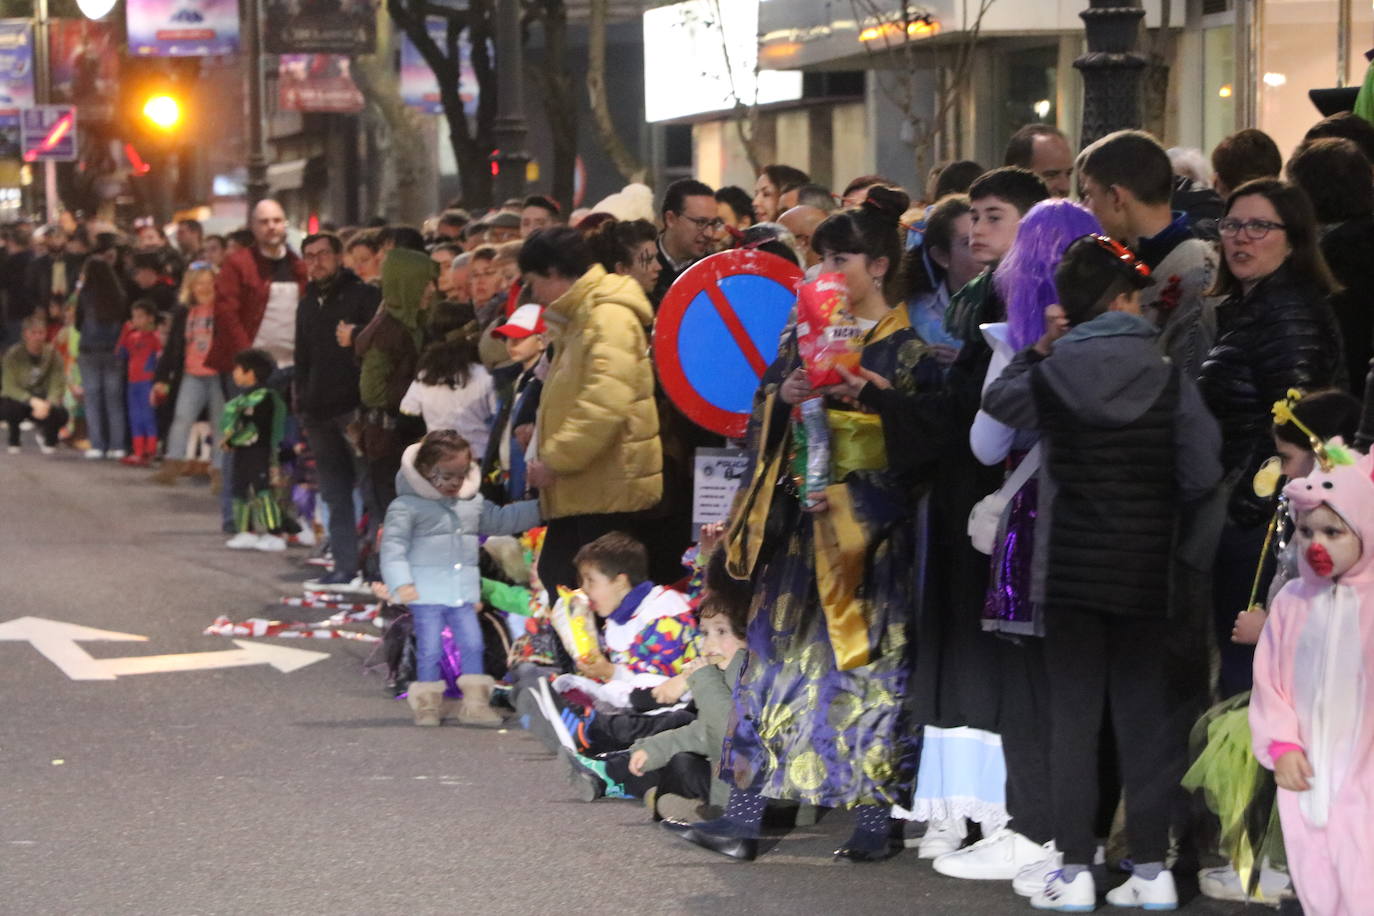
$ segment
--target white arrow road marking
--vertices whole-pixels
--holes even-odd
[[[122,658],[94,659],[76,641],[148,641],[145,636],[103,630],[36,617],[23,617],[0,623],[0,641],[28,642],[72,680],[111,680],[127,675],[223,668],[267,664],[284,673],[295,671],[328,657],[328,653],[236,640],[232,641],[238,648],[232,650]]]

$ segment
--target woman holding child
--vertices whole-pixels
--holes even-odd
[[[724,817],[694,825],[672,825],[686,840],[736,858],[753,859],[766,798],[856,809],[856,830],[838,856],[853,861],[876,861],[889,856],[888,813],[892,804],[907,802],[920,750],[903,703],[909,672],[919,582],[910,560],[916,549],[916,502],[935,458],[935,440],[912,435],[910,401],[941,386],[941,372],[933,354],[910,326],[907,310],[891,308],[901,250],[898,226],[908,198],[900,192],[876,187],[860,207],[838,213],[818,227],[812,243],[823,258],[823,271],[844,276],[848,310],[864,334],[858,374],[844,372],[845,383],[818,392],[809,388],[793,334],[759,390],[751,433],[755,467],[728,537],[730,573],[753,581],[754,599],[747,634],[748,653],[735,694],[735,714],[726,734],[720,775],[733,787]],[[805,503],[792,482],[794,404],[825,394],[834,480],[817,500]]]

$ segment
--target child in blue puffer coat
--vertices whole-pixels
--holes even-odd
[[[458,716],[460,724],[499,725],[500,717],[488,706],[494,681],[483,672],[484,642],[475,606],[480,599],[479,536],[519,534],[540,524],[538,501],[530,500],[497,507],[480,496],[480,471],[468,442],[454,430],[435,430],[405,450],[396,480],[397,495],[386,511],[379,562],[385,585],[394,601],[408,604],[413,617],[416,642],[417,680],[410,685],[408,699],[417,725],[436,726],[442,721],[444,682],[440,679],[441,633],[447,625],[460,652],[461,675],[457,681],[463,697]]]

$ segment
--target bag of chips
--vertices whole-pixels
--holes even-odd
[[[843,381],[835,366],[843,366],[851,372],[857,372],[865,333],[848,309],[846,285],[841,273],[823,274],[812,282],[801,286],[798,299],[797,331],[799,352],[811,386],[817,388],[837,384]]]

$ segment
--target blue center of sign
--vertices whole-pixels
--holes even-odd
[[[721,409],[735,413],[749,413],[759,379],[708,295],[700,292],[684,312],[679,335],[679,347],[683,357],[683,371],[689,384],[707,402]],[[776,357],[780,337],[795,299],[794,293],[772,279],[748,274],[738,274],[720,279],[719,288],[766,364],[771,364]]]

